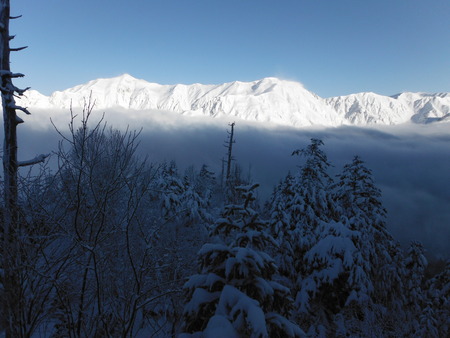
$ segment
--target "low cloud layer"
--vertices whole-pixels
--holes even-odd
[[[384,203],[388,211],[388,226],[392,234],[405,246],[412,240],[420,240],[432,255],[450,257],[450,246],[447,241],[450,236],[450,179],[448,174],[450,166],[450,139],[449,124],[433,125],[385,127],[376,129],[349,127],[326,129],[297,129],[268,126],[264,127],[236,121],[236,143],[234,149],[234,156],[246,174],[250,173],[254,180],[261,183],[261,199],[268,197],[274,185],[290,171],[294,173],[303,162],[301,158],[291,156],[292,151],[307,146],[311,137],[320,138],[326,143],[324,148],[333,164],[332,174],[338,174],[342,169],[343,165],[351,161],[354,155],[359,155],[373,172],[376,183],[382,190]],[[181,169],[193,164],[198,167],[205,162],[219,175],[226,150],[223,145],[227,136],[228,123],[234,121],[183,117],[172,113],[150,112],[133,114],[121,111],[108,113],[104,118],[114,127],[137,129],[142,128],[140,152],[148,156],[151,161],[175,160]],[[35,118],[19,128],[20,151],[19,158],[25,159],[56,148],[60,137],[47,122]],[[62,131],[66,130],[69,119],[68,112],[53,113],[53,119]],[[101,115],[95,114],[94,121]]]

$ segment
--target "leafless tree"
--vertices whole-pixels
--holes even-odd
[[[232,155],[232,149],[234,142],[235,144],[234,135],[234,128],[235,124],[234,122],[230,124],[229,125],[231,130],[228,132],[227,130],[228,136],[225,146],[227,149],[227,161],[226,178],[226,182],[228,185],[230,178],[231,174],[232,162],[234,159]]]
[[[24,237],[19,215],[18,198],[18,167],[30,165],[45,161],[46,155],[40,155],[31,160],[21,162],[17,161],[17,125],[24,122],[16,113],[17,110],[29,115],[28,109],[15,104],[14,95],[22,96],[27,89],[19,89],[13,85],[12,78],[23,77],[23,74],[10,72],[10,52],[19,51],[27,47],[10,48],[10,42],[14,37],[9,34],[9,20],[17,17],[10,17],[10,0],[0,0],[0,69],[1,83],[0,87],[2,98],[4,130],[3,170],[4,174],[4,200],[2,246],[2,264],[3,272],[2,277],[4,305],[4,318],[7,336],[21,337],[26,333],[22,330],[28,326],[24,315],[29,304],[25,304],[22,277],[20,273],[24,262],[21,242]]]
[[[53,212],[62,230],[59,242],[66,249],[61,255],[68,258],[62,277],[57,280],[56,310],[58,334],[66,336],[133,336],[143,324],[144,313],[162,293],[152,277],[154,273],[154,229],[148,199],[155,172],[152,166],[136,155],[138,132],[122,132],[107,127],[103,121],[89,126],[93,105],[88,100],[81,115],[77,117],[73,112],[68,134],[60,132],[62,139],[57,153],[58,169],[55,180],[58,196],[57,206]],[[77,127],[77,119],[81,120]]]

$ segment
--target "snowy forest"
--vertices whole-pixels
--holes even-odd
[[[138,155],[139,131],[121,131],[108,127],[105,121],[90,122],[95,102],[88,99],[83,111],[71,111],[68,132],[56,129],[60,137],[58,150],[23,162],[17,160],[17,126],[24,122],[15,112],[29,113],[27,109],[16,105],[14,97],[26,93],[13,85],[12,79],[24,75],[10,71],[9,53],[23,48],[9,48],[9,1],[0,0],[0,72],[5,136],[0,214],[2,221],[0,259],[0,334],[9,337],[380,337],[447,337],[449,330],[450,261],[427,262],[425,248],[417,241],[404,250],[389,233],[380,189],[376,185],[371,171],[357,154],[336,175],[331,175],[325,144],[321,139],[312,138],[309,144],[290,151],[298,160],[298,169],[282,177],[267,201],[258,197],[258,183],[244,173],[233,154],[233,123],[225,140],[226,150],[221,172],[215,173],[206,165],[179,170],[175,161],[159,163]],[[56,162],[56,168],[48,166],[51,159]]]
[[[293,151],[292,155],[298,157],[298,170],[281,179],[267,202],[258,199],[258,183],[244,174],[230,152],[222,173],[212,173],[206,165],[196,168],[192,166],[180,173],[175,162],[155,163],[136,154],[139,144],[139,132],[121,132],[108,127],[104,122],[89,124],[91,105],[85,111],[73,117],[68,134],[62,132],[58,151],[51,156],[57,158],[58,170],[51,170],[43,163],[19,176],[18,216],[19,283],[12,288],[20,295],[13,336],[94,337],[136,336],[225,337],[295,337],[398,336],[445,337],[449,328],[449,263],[437,262],[428,266],[423,246],[417,241],[404,251],[386,229],[386,211],[370,170],[357,155],[335,177],[329,175],[330,164],[322,140],[314,139],[306,147]],[[233,141],[229,132],[225,152],[229,152]],[[7,309],[3,308],[1,317],[7,319]]]

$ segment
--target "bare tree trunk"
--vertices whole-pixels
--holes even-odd
[[[21,337],[25,335],[27,324],[22,313],[25,309],[23,294],[23,284],[20,273],[22,256],[20,240],[23,235],[19,220],[17,175],[19,166],[32,165],[44,161],[48,155],[42,155],[32,160],[21,163],[17,161],[17,125],[24,121],[15,114],[17,109],[29,115],[28,109],[15,105],[14,94],[22,95],[29,88],[22,90],[13,85],[12,78],[23,77],[23,74],[12,73],[10,69],[10,52],[22,50],[27,47],[15,48],[10,48],[9,42],[15,37],[9,34],[9,21],[14,18],[10,16],[10,0],[0,0],[0,70],[1,84],[0,88],[2,99],[4,130],[3,168],[4,174],[4,212],[3,233],[1,255],[2,267],[4,271],[3,277],[4,299],[3,303],[5,316],[6,337]]]
[[[224,158],[222,158],[221,161],[221,166],[222,164],[221,168],[220,183],[220,187],[223,188],[224,186],[225,170],[225,162],[226,162]]]
[[[13,96],[14,92],[11,77],[9,55],[9,31],[8,27],[9,23],[9,0],[1,0],[0,17],[0,26],[1,32],[0,36],[1,60],[1,86],[4,126],[5,139],[4,146],[3,162],[4,174],[4,183],[5,187],[4,191],[5,205],[6,210],[4,215],[6,230],[10,230],[8,226],[17,223],[17,172],[18,168],[17,161],[17,138],[16,127],[18,122],[15,110],[15,104]],[[5,231],[5,239],[7,234],[11,231]]]
[[[229,135],[227,144],[228,152],[227,154],[228,158],[227,165],[226,180],[227,184],[229,180],[230,179],[231,169],[231,163],[233,159],[232,154],[232,147],[235,142],[234,139],[234,128],[235,124],[234,122],[230,124],[231,130],[232,131],[228,132]]]
[[[19,270],[19,262],[20,256],[18,238],[19,228],[17,204],[17,172],[18,168],[17,159],[17,136],[16,129],[18,122],[15,110],[15,104],[13,96],[14,92],[14,88],[11,78],[9,54],[10,53],[9,42],[9,27],[10,11],[9,0],[1,0],[0,5],[0,26],[1,32],[0,36],[1,80],[1,87],[4,125],[4,149],[3,158],[4,180],[4,201],[5,205],[4,214],[3,245],[2,260],[4,272],[4,278],[3,282],[5,297],[6,337],[21,337],[21,332],[20,328],[24,326],[20,315],[22,307]]]

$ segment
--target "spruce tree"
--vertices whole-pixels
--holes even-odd
[[[181,178],[179,177],[177,165],[173,160],[169,164],[165,163],[162,166],[159,177],[157,179],[157,186],[156,188],[159,193],[159,197],[161,202],[161,211],[163,216],[166,220],[180,217],[180,213],[182,204],[182,197],[186,189]]]
[[[410,334],[417,332],[420,326],[420,316],[425,305],[425,293],[422,286],[426,267],[428,263],[425,257],[425,250],[421,243],[414,241],[410,245],[407,251],[405,259],[405,276],[404,281],[406,296],[405,310],[409,316]]]
[[[189,181],[185,176],[184,183],[185,190],[182,196],[182,206],[184,210],[184,221],[186,225],[191,224],[195,222],[202,223],[209,223],[211,217],[208,211],[210,205],[210,201],[211,197],[209,191],[203,191],[207,195],[203,196],[198,190],[194,182]]]
[[[184,333],[202,332],[206,335],[215,336],[226,333],[230,336],[283,337],[298,337],[303,335],[301,329],[287,319],[290,315],[291,305],[288,289],[273,280],[278,270],[272,258],[262,250],[275,241],[268,233],[268,225],[253,208],[254,192],[257,185],[236,187],[242,197],[242,203],[225,206],[221,217],[214,224],[211,235],[216,237],[219,243],[206,243],[198,253],[199,274],[192,276],[186,284],[187,302],[184,313]]]
[[[424,337],[446,337],[450,331],[450,260],[447,260],[445,267],[441,272],[426,282],[426,300],[427,304],[420,319],[421,334],[422,333]],[[438,335],[434,335],[437,331]]]
[[[311,143],[304,149],[295,150],[291,155],[299,155],[307,159],[296,177],[296,181],[294,187],[294,196],[291,211],[293,221],[297,223],[299,227],[303,228],[305,233],[312,233],[317,226],[322,221],[327,221],[331,218],[332,212],[332,205],[331,196],[329,193],[329,188],[333,181],[329,175],[328,170],[331,165],[326,154],[321,148],[324,144],[322,140],[318,139],[312,138]]]
[[[404,301],[403,283],[402,276],[404,272],[403,258],[398,244],[389,233],[386,227],[386,211],[383,206],[381,198],[381,192],[375,185],[371,171],[357,155],[352,162],[345,166],[334,189],[334,199],[336,203],[336,214],[344,225],[351,231],[358,235],[352,238],[358,257],[359,265],[355,276],[350,275],[348,280],[359,281],[353,285],[348,304],[352,301],[362,322],[367,322],[372,320],[383,323],[385,332],[398,332],[395,322],[399,317],[403,316],[402,312]]]
[[[364,271],[365,263],[357,247],[357,242],[360,237],[360,233],[349,229],[343,222],[328,221],[320,224],[317,234],[317,241],[306,253],[304,257],[304,263],[307,267],[307,273],[303,278],[297,298],[300,314],[300,319],[309,329],[309,334],[314,335],[326,334],[327,336],[334,335],[336,330],[335,316],[339,314],[344,307],[353,307],[352,302],[357,301],[362,303],[366,300],[366,296],[371,285]]]
[[[196,176],[195,184],[195,188],[196,192],[203,196],[207,197],[208,196],[210,197],[213,192],[215,189],[217,184],[214,172],[210,171],[207,165],[203,164],[197,177]]]
[[[283,181],[275,188],[268,206],[270,219],[270,225],[273,236],[277,242],[277,246],[275,250],[275,257],[281,276],[285,277],[285,284],[292,286],[292,281],[296,280],[295,257],[295,247],[299,239],[299,232],[294,222],[292,222],[290,211],[294,195],[294,177],[289,173]]]
[[[324,223],[328,223],[332,217],[332,201],[329,188],[332,184],[332,180],[327,171],[331,165],[326,154],[322,149],[323,141],[318,139],[313,138],[308,146],[303,149],[297,150],[291,154],[305,157],[305,162],[296,176],[293,186],[293,196],[289,211],[293,237],[291,240],[294,244],[293,251],[294,262],[292,267],[295,272],[293,283],[296,295],[296,305],[298,310],[304,306],[306,299],[303,297],[305,289],[304,279],[311,273],[313,266],[309,265],[305,260],[305,255],[318,241],[320,232]]]

